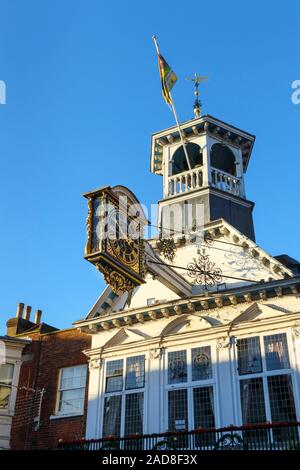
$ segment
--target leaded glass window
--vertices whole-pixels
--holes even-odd
[[[241,398],[242,414],[243,424],[253,424],[262,423],[266,421],[265,401],[264,399],[263,382],[262,378],[254,378],[240,381],[240,390]]]
[[[114,396],[110,396],[105,398],[104,406],[103,427],[103,437],[110,436],[120,436],[121,416],[121,407],[122,395],[116,395]]]
[[[187,353],[185,349],[181,351],[169,352],[168,355],[168,384],[176,383],[187,382]]]
[[[265,353],[267,370],[273,370],[290,368],[289,356],[288,351],[287,338],[285,333],[281,333],[283,334],[278,334],[266,336],[264,338]]]
[[[127,358],[126,363],[126,383],[125,388],[128,389],[144,388],[145,368],[145,355],[140,355],[142,356],[138,356]]]
[[[209,379],[213,378],[212,377],[211,351],[210,346],[201,347],[192,349],[192,380],[195,381]]]
[[[209,386],[205,387],[194,388],[193,391],[194,417],[194,424],[195,428],[211,428],[215,427],[214,406],[213,386]]]
[[[129,392],[129,390],[145,388],[145,355],[127,357],[126,360],[120,359],[108,361],[106,367],[106,382],[103,418],[103,437],[110,435],[122,435],[143,434],[144,395],[143,391],[136,393]],[[124,443],[124,449],[139,450],[141,441],[134,441],[134,445],[130,440]]]
[[[250,337],[250,338],[237,339],[238,363],[238,369],[239,375],[252,374],[262,372],[262,368],[261,353],[260,348],[259,337]]]
[[[169,427],[169,431],[180,431],[188,429],[188,410],[187,393],[187,389],[180,389],[178,390],[172,390],[168,392],[168,405]]]
[[[276,375],[268,377],[268,385],[270,405],[271,415],[272,422],[280,422],[297,421],[292,384],[292,379],[290,375]],[[273,436],[275,441],[298,441],[298,433],[297,428],[292,429],[286,428],[275,428],[273,431]]]
[[[131,394],[127,394],[125,404],[125,435],[138,434],[143,434],[143,411],[144,405],[143,401],[144,395],[143,393],[135,393]]]
[[[268,385],[270,401],[270,405],[272,421],[274,422],[293,421],[297,421],[296,415],[293,392],[292,384],[292,380],[290,375],[276,375],[268,377]]]
[[[115,360],[107,362],[106,375],[106,392],[109,392],[122,391],[123,387],[123,361],[124,360],[120,359],[119,360]]]

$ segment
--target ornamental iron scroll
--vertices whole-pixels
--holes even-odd
[[[213,450],[245,450],[246,448],[244,441],[241,436],[237,433],[226,433],[218,440]]]
[[[177,248],[174,240],[172,237],[168,237],[164,238],[160,235],[159,239],[157,240],[156,245],[159,251],[164,257],[166,259],[170,262],[172,263],[176,255]]]
[[[202,286],[206,291],[213,287],[217,284],[223,283],[222,270],[219,268],[217,268],[214,262],[210,261],[209,255],[204,253],[199,255],[198,259],[194,258],[194,263],[188,263],[187,268],[188,269],[187,273],[189,277],[194,278],[194,283]]]

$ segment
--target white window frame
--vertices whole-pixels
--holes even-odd
[[[0,412],[1,414],[4,412],[9,412],[11,408],[11,403],[13,387],[15,372],[15,364],[12,362],[7,362],[3,364],[0,364],[0,366],[3,365],[9,365],[13,366],[13,369],[11,383],[12,384],[8,385],[2,382],[0,382],[0,386],[2,387],[9,388],[10,390],[8,399],[8,403],[6,407],[4,408],[0,408]]]
[[[143,427],[142,434],[144,434],[147,426],[146,408],[147,392],[147,357],[145,352],[137,352],[126,356],[122,356],[110,357],[105,359],[105,363],[103,369],[102,392],[101,408],[100,419],[100,436],[103,437],[103,432],[104,406],[106,398],[114,396],[121,395],[121,405],[120,428],[120,437],[124,437],[125,427],[125,418],[126,396],[132,394],[143,393]],[[126,389],[126,367],[127,359],[139,356],[144,356],[144,386],[138,388]],[[106,392],[107,364],[112,361],[116,361],[117,360],[123,360],[123,372],[122,379],[123,387],[121,391]]]
[[[273,376],[286,375],[290,375],[291,378],[296,417],[299,421],[299,409],[298,405],[299,399],[296,384],[295,370],[296,372],[294,350],[292,338],[289,330],[284,328],[280,329],[272,330],[261,332],[251,333],[246,333],[236,336],[235,346],[234,344],[235,352],[235,371],[237,390],[237,404],[239,425],[243,425],[242,407],[241,402],[240,381],[249,379],[262,378],[265,407],[266,421],[272,422],[270,403],[268,384],[268,377]],[[258,337],[259,341],[262,365],[262,372],[258,373],[238,375],[238,355],[237,340],[242,339],[250,338],[252,337]],[[264,341],[264,337],[269,336],[278,335],[281,334],[286,334],[288,353],[290,367],[285,369],[267,370],[267,368]]]
[[[219,426],[219,414],[217,404],[218,404],[217,389],[216,351],[216,345],[210,341],[203,341],[192,344],[166,348],[164,358],[164,402],[165,406],[164,419],[164,427],[163,431],[167,431],[169,426],[168,405],[168,392],[181,389],[187,389],[188,428],[187,431],[191,431],[195,429],[193,390],[194,388],[198,388],[212,386],[213,390],[215,428]],[[211,356],[212,379],[192,380],[192,349],[195,349],[210,346]],[[187,381],[178,383],[169,384],[168,380],[169,352],[176,352],[179,351],[187,351]]]
[[[50,419],[63,418],[65,417],[80,416],[84,415],[85,401],[86,390],[87,384],[87,377],[88,373],[87,368],[87,364],[77,364],[71,366],[63,367],[59,369],[58,378],[57,392],[56,396],[55,413],[54,415],[50,416]],[[63,370],[70,368],[82,367],[85,366],[86,370],[86,378],[84,387],[77,387],[80,388],[84,388],[84,398],[83,403],[82,410],[78,411],[70,412],[59,411],[59,406],[61,394],[64,390],[61,389],[61,385]],[[71,390],[73,389],[69,389],[67,390]]]

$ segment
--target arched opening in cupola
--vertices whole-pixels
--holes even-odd
[[[180,146],[175,152],[172,159],[172,166],[171,175],[176,175],[189,170],[188,165],[183,146]],[[192,169],[202,166],[203,162],[202,153],[201,147],[194,143],[187,143],[186,148],[190,163]]]
[[[224,144],[216,143],[212,145],[210,153],[210,162],[212,167],[220,170],[230,174],[236,176],[236,170],[235,157],[233,153],[229,147]]]

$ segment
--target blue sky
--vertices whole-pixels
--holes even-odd
[[[209,76],[210,80],[202,87],[203,111],[256,135],[257,139],[246,179],[247,197],[256,202],[254,217],[257,242],[271,254],[287,253],[300,259],[299,236],[299,132],[300,106],[291,104],[292,82],[300,78],[299,61],[299,2],[230,1],[196,2],[126,1],[60,0],[42,1],[0,0],[0,79],[5,81],[7,89],[7,105],[0,105],[0,316],[0,333],[4,331],[5,321],[15,313],[17,303],[21,301],[43,310],[43,320],[58,327],[69,327],[72,322],[85,316],[104,286],[101,276],[84,259],[86,202],[81,196],[85,191],[108,184],[122,184],[129,187],[146,205],[156,201],[162,196],[162,179],[149,173],[150,136],[153,132],[173,125],[173,118],[161,96],[155,51],[151,36],[155,33],[158,37],[162,52],[180,78],[173,92],[180,120],[192,118],[193,92],[185,77],[196,72]]]

